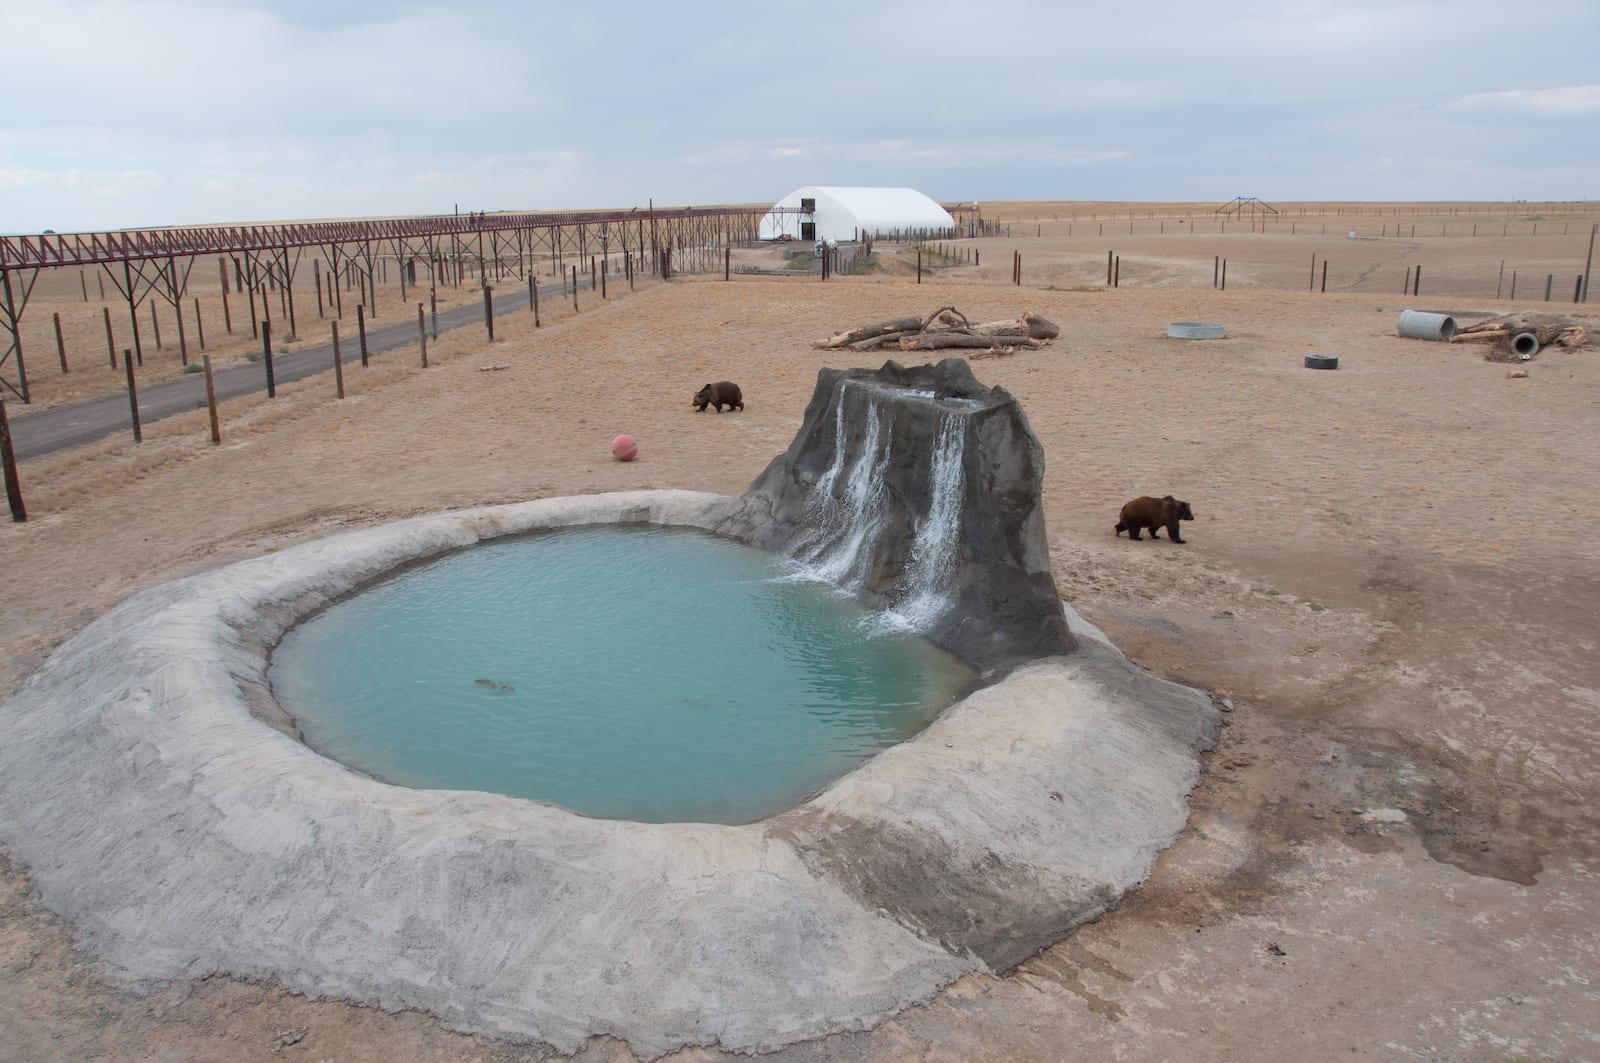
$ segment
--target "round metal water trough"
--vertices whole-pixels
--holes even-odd
[[[1221,338],[1225,335],[1223,325],[1215,323],[1195,322],[1175,322],[1170,324],[1167,329],[1167,335],[1172,338],[1189,339],[1210,339]]]
[[[1454,334],[1457,328],[1454,319],[1449,315],[1411,310],[1401,311],[1398,328],[1398,334],[1403,337],[1443,341],[1448,341]]]
[[[1515,335],[1511,342],[1513,352],[1525,361],[1540,351],[1540,344],[1537,335],[1532,332],[1523,332]]]
[[[1338,368],[1338,357],[1324,354],[1309,354],[1304,357],[1305,368],[1330,370]]]

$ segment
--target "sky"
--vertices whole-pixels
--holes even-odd
[[[1588,0],[1233,0],[1225,3],[882,0],[719,3],[369,0],[0,0],[8,101],[0,116],[0,234],[352,216],[773,202],[802,185],[908,185],[940,201],[1020,199],[1226,201],[1245,194],[1267,200],[1585,200],[1600,192],[1600,1]]]

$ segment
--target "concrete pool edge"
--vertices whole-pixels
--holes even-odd
[[[457,1028],[535,1040],[572,1052],[593,1034],[613,1034],[650,1056],[690,1043],[756,1050],[875,1024],[969,971],[1005,970],[1137,886],[1182,826],[1200,749],[1215,740],[1216,717],[1205,695],[1145,675],[1075,618],[1083,652],[1025,666],[953,707],[919,737],[883,753],[798,808],[751,826],[651,825],[586,819],[545,805],[487,794],[407,790],[375,782],[326,760],[251,714],[243,691],[264,691],[266,653],[293,619],[399,565],[504,535],[566,525],[637,521],[737,533],[740,499],[688,492],[652,491],[554,499],[439,514],[325,539],[141,592],[67,642],[0,712],[0,842],[52,909],[74,924],[80,945],[127,977],[160,979],[218,974],[276,978],[297,992],[429,1010]]]

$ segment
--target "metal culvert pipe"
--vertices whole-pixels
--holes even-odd
[[[1456,331],[1455,320],[1449,315],[1411,310],[1401,311],[1399,320],[1398,333],[1403,337],[1443,341],[1448,341]]]
[[[1523,360],[1531,359],[1540,349],[1540,344],[1537,335],[1532,332],[1522,332],[1515,335],[1511,340],[1512,351]]]

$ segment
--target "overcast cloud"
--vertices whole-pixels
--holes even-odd
[[[0,3],[10,97],[0,124],[0,232],[435,212],[774,201],[801,184],[910,185],[938,199],[1357,199],[1591,199],[1600,171],[1600,4],[1592,0],[1244,0],[1230,3],[882,2],[603,4],[376,2],[369,0],[53,0]]]

